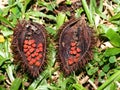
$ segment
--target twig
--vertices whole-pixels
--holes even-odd
[[[88,82],[92,85],[95,90],[97,89],[97,87],[89,78]]]
[[[59,4],[63,2],[64,1],[66,0],[57,0],[56,3]]]
[[[90,77],[86,76],[81,80],[80,79],[80,84],[83,84],[87,82],[89,78]]]
[[[115,83],[116,83],[119,89],[120,89],[120,84],[117,80]]]

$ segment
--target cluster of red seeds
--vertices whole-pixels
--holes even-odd
[[[78,62],[79,61],[81,49],[77,46],[77,42],[71,42],[70,45],[70,52],[69,50],[70,57],[68,59],[68,64],[71,65],[74,63]]]
[[[43,56],[42,54],[43,50],[43,45],[44,44],[40,43],[37,45],[36,46],[35,40],[24,40],[24,47],[23,45],[25,55],[28,61],[29,65],[34,65],[39,67],[41,65],[40,60]]]

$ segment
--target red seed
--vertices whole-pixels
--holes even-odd
[[[77,45],[76,44],[75,42],[71,42],[71,44],[70,44],[72,47]]]
[[[29,49],[24,49],[25,54],[28,50]]]
[[[73,59],[76,64],[79,60],[79,58],[75,58]]]
[[[29,46],[28,45],[28,49],[31,49],[33,47]]]
[[[35,57],[35,53],[32,53],[31,56],[34,57]]]
[[[32,62],[35,63],[36,61],[36,59],[32,59]]]
[[[38,56],[39,55],[36,51],[35,54],[35,56]]]
[[[43,50],[42,46],[41,48],[40,46],[39,51],[42,52]]]
[[[69,65],[72,65],[74,63],[72,59],[69,59],[68,62]]]
[[[43,45],[44,44],[40,43],[38,44],[38,48],[41,47],[43,47]]]
[[[42,58],[42,54],[40,54],[38,55],[39,59]]]
[[[73,58],[74,57],[69,57],[68,60],[68,64],[70,65],[74,63]]]
[[[82,49],[78,48],[76,50],[78,53],[82,51],[80,50]]]
[[[32,53],[28,52],[26,54],[27,57],[31,55],[30,54]]]
[[[38,56],[34,59],[36,59],[36,61],[40,59]]]
[[[36,48],[36,44],[34,42],[31,46],[34,48],[35,46]]]
[[[38,61],[34,64],[39,67],[40,65],[40,61],[39,63]]]
[[[73,52],[73,51],[69,51],[69,52],[72,56]]]
[[[35,43],[35,40],[30,40],[30,41],[32,44]]]
[[[28,40],[24,40],[24,44],[28,45],[26,44],[28,44]]]
[[[31,61],[30,60],[29,65],[33,65],[33,61]]]
[[[77,58],[80,57],[80,54],[77,53],[76,56]]]
[[[71,47],[72,52],[74,50],[75,50],[76,47],[74,46],[75,47]]]
[[[23,48],[26,49],[28,48],[28,45],[24,44]]]
[[[28,43],[28,45],[32,45],[34,41],[33,40],[29,40]]]
[[[37,47],[36,51],[38,54],[40,52],[38,48]]]
[[[36,49],[32,48],[28,51],[31,53]]]
[[[30,56],[26,59],[29,61],[31,61],[31,57]]]
[[[74,55],[78,53],[74,50],[74,51],[71,52],[74,54]]]

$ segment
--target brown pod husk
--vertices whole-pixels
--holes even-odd
[[[58,51],[59,55],[61,64],[61,68],[63,72],[64,72],[66,76],[70,74],[74,71],[78,71],[79,70],[84,66],[85,66],[86,63],[93,58],[93,46],[95,43],[94,35],[93,34],[93,30],[87,25],[85,20],[85,16],[84,15],[80,18],[82,19],[72,19],[68,22],[63,25],[60,30],[61,32],[60,31],[59,46],[59,53]]]
[[[29,21],[21,20],[23,21],[19,21],[19,22],[16,26],[14,30],[13,38],[11,47],[14,55],[14,61],[17,65],[19,63],[24,72],[26,71],[31,75],[29,76],[36,77],[40,74],[39,73],[44,69],[44,66],[46,63],[46,34],[45,30],[43,26],[37,23]]]

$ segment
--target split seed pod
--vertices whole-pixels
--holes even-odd
[[[95,44],[94,38],[93,36],[93,32],[91,28],[87,25],[85,20],[85,16],[82,16],[81,19],[73,19],[63,25],[61,29],[59,41],[59,55],[61,63],[61,68],[65,74],[65,75],[69,75],[70,74],[74,71],[80,70],[83,66],[85,66],[86,63],[93,58],[93,53],[92,48],[93,50],[93,44]]]
[[[37,23],[29,21],[28,21],[23,20],[19,22],[16,26],[14,30],[13,39],[11,47],[14,55],[14,60],[17,64],[20,63],[20,65],[24,71],[26,71],[33,77],[37,77],[39,74],[43,69],[46,62],[45,55],[46,57],[46,35],[45,30],[43,26]]]

